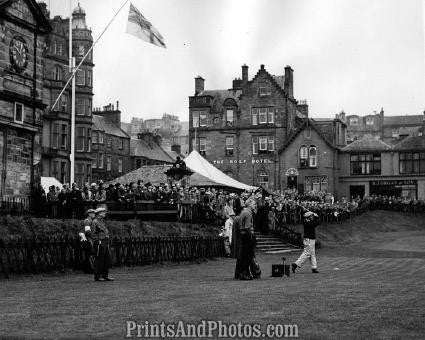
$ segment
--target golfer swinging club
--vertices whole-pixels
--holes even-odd
[[[308,210],[304,215],[304,236],[303,240],[304,248],[303,252],[295,263],[292,263],[292,272],[295,273],[295,270],[300,267],[306,260],[308,257],[310,260],[313,273],[319,273],[317,267],[317,263],[315,253],[315,241],[316,243],[315,229],[319,224],[319,220],[318,215]]]

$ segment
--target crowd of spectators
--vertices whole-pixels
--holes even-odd
[[[39,193],[36,215],[43,216],[65,218],[82,218],[88,209],[101,207],[105,207],[109,210],[135,210],[135,202],[148,201],[154,204],[165,204],[173,206],[178,209],[179,219],[186,221],[218,221],[227,219],[231,210],[237,215],[243,210],[245,200],[253,195],[257,201],[258,211],[257,215],[260,221],[267,221],[267,226],[263,223],[257,223],[263,231],[274,230],[276,224],[282,225],[300,223],[303,213],[307,209],[318,214],[322,222],[340,221],[352,213],[368,209],[385,209],[409,212],[425,212],[425,203],[421,200],[374,195],[362,198],[358,197],[349,199],[343,197],[338,201],[329,192],[310,192],[300,193],[295,190],[276,191],[272,193],[260,189],[256,192],[230,192],[224,189],[187,187],[165,183],[156,186],[140,180],[136,183],[120,184],[106,184],[101,181],[92,184],[86,183],[83,188],[78,188],[75,183],[70,186],[65,183],[62,189],[54,186],[50,187],[48,192]]]

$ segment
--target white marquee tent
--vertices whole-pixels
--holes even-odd
[[[258,189],[257,187],[248,185],[238,181],[225,174],[210,163],[200,155],[197,151],[193,150],[184,160],[188,168],[197,173],[209,179],[222,185],[239,189],[244,190],[252,191]]]

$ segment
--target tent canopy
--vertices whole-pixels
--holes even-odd
[[[41,185],[45,192],[48,193],[49,191],[49,187],[53,185],[56,187],[59,187],[61,190],[63,185],[55,178],[53,177],[41,177]]]
[[[257,187],[248,185],[238,181],[225,174],[210,163],[200,155],[197,151],[193,150],[184,160],[186,164],[186,166],[196,173],[201,175],[212,181],[224,186],[236,188],[241,190],[245,190],[252,191],[257,189]]]

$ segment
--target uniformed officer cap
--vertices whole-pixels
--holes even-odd
[[[95,213],[95,209],[88,209],[87,212],[87,214],[94,213]]]
[[[96,215],[97,214],[101,212],[105,212],[104,211],[106,212],[106,209],[102,207],[98,208],[95,210]]]

